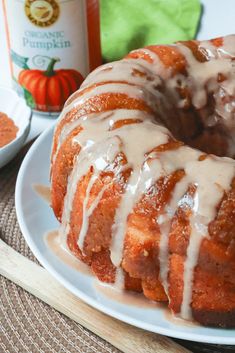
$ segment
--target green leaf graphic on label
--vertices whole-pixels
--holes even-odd
[[[24,57],[18,54],[12,50],[11,51],[11,56],[12,60],[15,64],[21,68],[25,69],[29,69],[29,65],[28,67],[27,63],[29,59],[30,58]]]
[[[35,103],[34,99],[32,95],[29,91],[24,88],[23,87],[24,97],[28,106],[33,109],[34,107],[35,109]]]

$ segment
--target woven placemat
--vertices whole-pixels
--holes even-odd
[[[0,352],[37,353],[61,353],[89,352],[119,353],[117,349],[73,321],[69,319],[11,282],[0,276]],[[6,243],[26,257],[35,262],[38,262],[27,245],[22,235],[17,221],[14,203],[14,194],[16,178],[21,161],[25,151],[20,156],[0,171],[0,236]]]
[[[77,352],[116,353],[121,352],[91,332],[85,329],[80,325],[69,319],[41,301],[6,279],[0,275],[0,352],[16,353],[73,353]],[[14,203],[14,198],[15,184],[18,171],[23,158],[29,146],[28,146],[9,164],[0,170],[0,238],[17,251],[34,262],[38,262],[27,245],[22,235],[17,221]],[[193,352],[235,352],[235,347],[212,346],[199,344],[193,342],[179,341],[177,342],[185,346]]]

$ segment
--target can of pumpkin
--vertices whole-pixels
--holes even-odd
[[[28,105],[35,111],[52,115],[57,114],[61,111],[65,102],[70,95],[79,88],[85,76],[93,69],[101,64],[99,17],[99,5],[98,0],[2,0],[6,29],[13,85],[19,94],[25,98]]]

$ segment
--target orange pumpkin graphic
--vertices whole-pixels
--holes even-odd
[[[20,72],[18,80],[19,84],[25,88],[26,90],[30,92],[34,100],[36,110],[47,112],[57,112],[61,111],[65,102],[70,95],[79,88],[81,84],[84,79],[82,75],[77,71],[73,69],[62,69],[54,70],[54,66],[59,59],[55,58],[52,58],[49,63],[48,67],[45,71],[37,69],[25,69]]]

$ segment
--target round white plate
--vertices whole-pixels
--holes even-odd
[[[16,187],[16,208],[18,220],[23,234],[32,251],[44,267],[63,285],[77,296],[95,308],[102,311],[107,314],[130,324],[150,331],[173,337],[201,342],[225,344],[235,344],[235,330],[229,329],[216,329],[203,327],[195,325],[191,325],[186,322],[169,319],[170,315],[166,315],[166,310],[156,304],[149,304],[148,300],[140,299],[140,295],[137,295],[130,300],[130,294],[124,293],[121,300],[115,300],[112,295],[107,295],[101,290],[102,286],[98,285],[98,281],[92,276],[78,271],[64,263],[50,250],[45,241],[45,233],[51,230],[58,228],[58,223],[55,218],[53,213],[48,204],[36,194],[33,188],[33,184],[45,184],[49,185],[49,175],[50,155],[53,132],[52,127],[40,136],[30,149],[22,164],[18,177]]]
[[[235,330],[214,329],[197,326],[192,326],[182,322],[178,323],[174,320],[169,320],[169,315],[166,315],[166,311],[160,307],[146,304],[146,307],[141,305],[142,301],[138,299],[130,298],[135,303],[133,305],[125,304],[125,296],[130,303],[129,295],[125,292],[122,303],[119,296],[118,301],[114,300],[110,296],[104,295],[97,285],[97,281],[93,277],[77,271],[65,264],[50,251],[45,242],[45,233],[58,227],[58,223],[55,218],[52,211],[48,206],[33,190],[32,185],[36,183],[49,185],[49,162],[51,145],[53,130],[49,129],[33,145],[27,155],[23,163],[18,176],[16,188],[16,210],[20,226],[23,234],[32,251],[45,268],[62,284],[77,296],[92,306],[104,312],[109,315],[136,326],[150,331],[178,338],[208,343],[229,344],[235,344]],[[202,22],[198,35],[198,39],[205,39],[228,34],[235,32],[234,25],[235,0],[229,0],[220,1],[210,0],[201,0],[204,6],[204,10]]]

